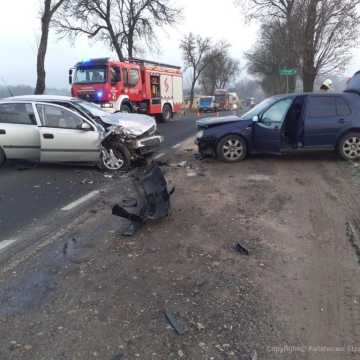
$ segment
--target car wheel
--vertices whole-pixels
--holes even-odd
[[[247,145],[245,141],[242,137],[235,135],[229,135],[220,140],[217,147],[217,154],[219,158],[223,161],[231,163],[240,161],[244,159],[247,155]]]
[[[169,104],[165,104],[163,108],[163,110],[161,116],[161,121],[164,122],[170,121],[172,119],[173,115],[171,106]]]
[[[118,145],[111,148],[112,149],[107,149],[104,147],[102,147],[100,157],[100,168],[105,171],[128,171],[131,167],[131,159],[129,151],[125,147]]]
[[[345,135],[341,140],[338,147],[338,152],[341,157],[345,160],[355,160],[360,158],[360,133],[356,133],[352,132]]]
[[[6,162],[6,157],[4,152],[1,148],[0,146],[0,168],[3,164],[4,166],[5,160]]]
[[[120,112],[126,113],[130,113],[132,112],[131,108],[129,104],[122,104],[120,110]]]

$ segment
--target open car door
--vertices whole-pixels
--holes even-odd
[[[279,154],[282,146],[282,127],[287,114],[293,101],[293,98],[284,98],[272,105],[265,112],[259,116],[258,121],[254,123],[253,139],[254,147],[257,152]]]

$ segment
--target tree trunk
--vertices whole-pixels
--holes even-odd
[[[50,7],[50,1],[45,3],[44,13],[41,20],[42,25],[41,27],[42,31],[37,57],[37,81],[35,90],[35,94],[44,94],[46,86],[45,58],[46,56],[48,40],[50,23],[51,18]]]
[[[304,71],[303,78],[303,88],[304,92],[313,92],[314,88],[314,84],[316,76],[312,73],[305,73]]]
[[[112,24],[109,17],[106,22],[107,24],[108,29],[112,45],[114,48],[117,54],[119,61],[123,61],[125,60],[123,54],[121,47],[119,44],[117,37],[115,35],[114,31],[112,27]]]
[[[315,63],[315,56],[314,41],[316,30],[317,9],[317,5],[319,0],[310,0],[307,11],[306,16],[306,25],[304,31],[303,61],[303,88],[304,92],[312,92],[314,87],[314,83],[317,73],[314,65]]]
[[[194,78],[191,85],[190,94],[190,100],[189,109],[192,110],[193,106],[195,90],[196,81]]]

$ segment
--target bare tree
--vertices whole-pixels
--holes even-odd
[[[221,41],[211,48],[213,49],[204,57],[204,62],[207,66],[202,73],[200,78],[200,82],[204,90],[208,94],[214,94],[216,88],[222,89],[227,87],[231,81],[235,79],[238,74],[239,70],[239,62],[231,57],[229,54],[229,50],[230,46],[227,42]]]
[[[43,94],[45,90],[46,86],[46,80],[45,61],[47,49],[50,26],[53,19],[55,13],[64,5],[67,0],[44,0],[43,7],[41,11],[41,36],[37,56],[37,81],[35,90],[35,94]]]
[[[84,34],[91,38],[107,42],[111,49],[115,50],[119,59],[124,60],[126,51],[128,58],[133,57],[137,42],[143,40],[148,44],[153,44],[156,39],[156,28],[166,25],[172,25],[178,20],[181,15],[181,10],[172,5],[171,0],[70,0],[67,6],[63,7],[63,11],[58,14],[56,23],[59,32],[71,37]]]
[[[271,95],[285,92],[287,88],[286,79],[279,76],[279,69],[287,67],[295,68],[299,68],[300,64],[299,58],[296,56],[296,49],[291,49],[293,42],[288,43],[288,37],[286,29],[282,23],[271,21],[262,25],[261,31],[258,42],[254,49],[245,54],[248,61],[248,68],[249,72],[260,77],[263,90],[267,95]],[[289,82],[289,88],[290,92],[295,91],[296,77],[290,77]]]
[[[191,70],[192,74],[191,80],[190,95],[190,109],[192,108],[194,99],[194,95],[195,87],[197,83],[200,76],[205,69],[207,64],[204,60],[205,56],[207,55],[211,48],[211,40],[208,38],[203,38],[200,36],[196,36],[192,33],[190,33],[184,37],[181,42],[180,47],[183,53],[183,57],[186,67]]]
[[[301,73],[303,81],[304,91],[312,91],[316,77],[322,74],[342,69],[349,60],[350,51],[356,43],[360,19],[358,9],[360,0],[248,0],[248,4],[252,4],[252,10],[246,9],[251,17],[259,18],[263,21],[278,21],[286,28],[289,35],[288,40],[292,45],[288,47],[299,57],[301,64]]]

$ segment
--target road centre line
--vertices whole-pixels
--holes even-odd
[[[101,192],[97,190],[95,190],[82,197],[75,201],[69,204],[61,209],[63,211],[68,211],[72,210],[80,205],[96,196]]]
[[[157,154],[154,158],[156,160],[160,159],[161,157],[165,156],[165,153],[161,153]]]
[[[17,241],[13,239],[9,239],[11,240],[5,240],[0,242],[0,251],[5,249],[7,247],[11,245]]]
[[[176,143],[173,147],[172,145],[172,149],[177,149],[181,147],[182,143],[181,142],[177,144]]]

